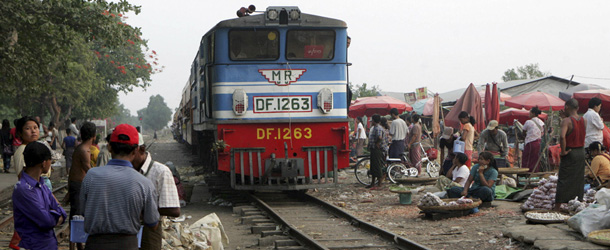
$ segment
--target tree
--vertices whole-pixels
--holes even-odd
[[[39,111],[39,107],[44,107],[52,117],[52,121],[59,122],[75,114],[82,118],[105,116],[115,111],[113,105],[118,91],[130,92],[135,87],[147,87],[150,75],[161,70],[150,64],[157,65],[156,52],[147,53],[146,41],[142,39],[140,29],[126,24],[124,13],[132,11],[138,14],[141,7],[131,5],[125,0],[110,2],[103,0],[83,0],[79,1],[67,0],[41,1],[35,0],[0,0],[0,85],[4,94],[15,98],[13,105],[18,115],[29,114],[33,110]],[[146,57],[153,58],[149,64]]]
[[[550,72],[543,73],[539,68],[538,63],[528,64],[524,66],[517,67],[516,71],[514,68],[506,70],[502,78],[504,82],[515,80],[527,79],[531,79],[543,77],[551,75]]]
[[[350,83],[349,86],[352,91],[353,95],[352,96],[352,100],[356,100],[359,97],[378,96],[381,90],[378,85],[377,87],[376,85],[369,88],[367,87],[367,83],[363,83],[362,85],[358,85],[354,86]]]
[[[131,115],[131,114],[130,110],[126,109],[123,104],[119,103],[118,99],[115,104],[116,108],[115,114],[110,117],[111,122],[110,124],[111,126],[115,126],[121,124],[129,124],[134,126],[134,127],[139,125],[140,123],[138,117]]]
[[[155,96],[151,96],[147,107],[143,109],[137,111],[139,117],[142,117],[142,121],[144,128],[151,129],[155,131],[160,130],[165,127],[171,119],[172,112],[165,102],[163,97],[160,94]]]

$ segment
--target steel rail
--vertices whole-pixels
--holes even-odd
[[[353,226],[360,228],[371,233],[378,234],[383,238],[387,240],[394,241],[399,248],[408,249],[420,249],[425,250],[430,249],[415,242],[383,229],[372,224],[364,221],[333,205],[327,202],[312,196],[304,193],[300,193],[299,196],[318,205],[322,207],[336,216],[343,218],[351,222]]]
[[[14,217],[13,216],[12,212],[11,210],[11,215],[3,218],[3,219],[0,220],[0,228],[2,228],[4,227],[11,222],[12,222]],[[63,184],[53,190],[52,192],[55,193],[58,191],[59,191],[68,187],[68,184]]]
[[[245,197],[255,204],[277,223],[281,224],[282,229],[289,235],[291,236],[304,246],[310,249],[329,250],[329,249],[309,236],[290,224],[285,220],[272,208],[263,201],[257,197],[252,194],[249,194]]]
[[[361,220],[345,211],[331,204],[312,196],[298,192],[294,192],[294,196],[306,201],[311,202],[323,208],[323,209],[340,218],[346,219],[353,226],[361,229],[370,233],[378,235],[386,240],[394,242],[395,246],[400,249],[408,249],[427,250],[428,248],[417,243],[371,224]],[[279,223],[286,233],[291,236],[304,246],[310,249],[329,249],[329,248],[310,237],[290,224],[284,219],[272,208],[259,198],[252,194],[248,194],[247,198],[268,215],[272,219],[277,223]]]

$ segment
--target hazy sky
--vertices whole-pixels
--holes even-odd
[[[170,108],[174,110],[179,104],[182,90],[189,76],[189,71],[202,35],[222,20],[236,18],[236,12],[240,7],[254,4],[260,11],[269,6],[298,6],[302,12],[344,20],[348,26],[348,33],[353,40],[349,49],[350,81],[354,84],[378,85],[383,91],[404,92],[413,92],[415,88],[427,86],[430,91],[442,93],[454,89],[466,87],[469,83],[482,84],[495,81],[500,82],[505,70],[532,63],[539,63],[541,70],[566,79],[575,74],[574,81],[582,83],[594,83],[610,89],[610,1],[540,1],[522,0],[500,1],[487,0],[471,1],[433,1],[429,0],[411,1],[345,1],[323,0],[266,1],[144,0],[129,0],[134,4],[143,6],[140,15],[128,14],[127,24],[142,27],[143,38],[148,39],[150,48],[157,51],[160,63],[166,67],[164,72],[154,75],[151,85],[146,91],[139,89],[131,93],[120,95],[120,99],[133,113],[146,106],[151,95],[161,94]]]

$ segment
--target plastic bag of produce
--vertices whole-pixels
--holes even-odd
[[[582,233],[583,236],[587,237],[590,232],[597,230],[605,229],[610,228],[610,212],[605,205],[592,204],[588,207],[584,209],[580,212],[571,217],[568,221],[568,225],[573,229]]]
[[[604,188],[601,189],[595,193],[595,198],[600,205],[604,205],[609,208],[610,208],[610,189]]]

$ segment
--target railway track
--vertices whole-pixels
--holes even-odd
[[[251,201],[254,206],[243,206],[234,208],[234,212],[242,214],[242,224],[252,224],[252,233],[261,233],[261,238],[258,242],[271,242],[276,249],[428,249],[414,242],[361,220],[338,208],[326,202],[303,193],[295,192],[265,192],[267,193],[245,194],[246,198]],[[269,236],[269,240],[264,239]]]
[[[10,211],[10,213],[5,215],[0,221],[0,247],[7,247],[12,237],[14,229],[13,225],[12,202],[8,202],[2,205],[2,211]],[[66,222],[61,225],[55,228],[55,233],[58,240],[63,245],[67,246],[69,235],[69,224],[70,223]],[[68,187],[67,183],[58,186],[53,189],[53,193],[60,202],[63,200],[67,193]],[[62,206],[68,215],[69,213],[70,206]]]

